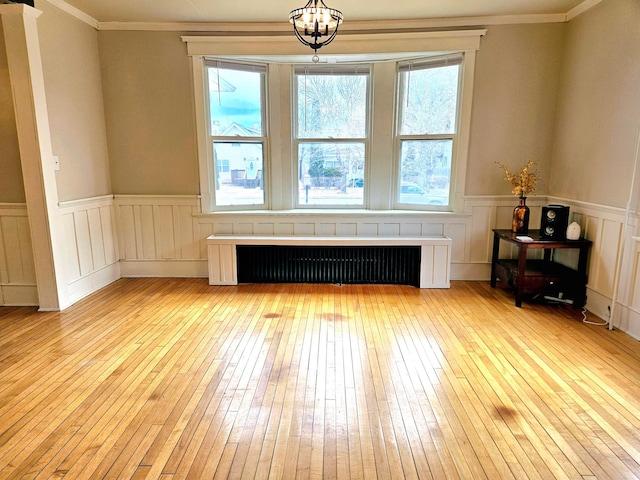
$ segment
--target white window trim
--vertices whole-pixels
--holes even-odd
[[[456,188],[458,180],[455,175],[456,171],[458,144],[460,137],[461,105],[463,80],[463,70],[466,56],[462,53],[453,53],[431,58],[419,59],[414,62],[419,69],[427,65],[431,68],[441,66],[446,66],[448,58],[452,58],[460,67],[458,78],[457,93],[456,130],[451,133],[425,134],[403,134],[399,132],[403,107],[400,103],[404,93],[399,86],[396,91],[398,104],[395,113],[394,144],[394,186],[392,194],[392,203],[394,208],[436,211],[446,211],[456,205]],[[445,206],[425,205],[400,202],[400,195],[399,191],[401,183],[400,175],[401,169],[401,143],[406,140],[452,140],[452,153],[450,178],[449,203]],[[400,62],[397,67],[396,76],[402,71],[411,69],[407,66],[412,62]],[[466,177],[461,179],[463,187]],[[466,162],[464,171],[466,172]]]
[[[249,137],[240,137],[239,142],[261,143],[263,147],[263,166],[262,171],[263,185],[268,185],[269,173],[269,125],[266,113],[268,101],[268,69],[267,65],[256,63],[247,63],[228,61],[221,61],[213,58],[203,59],[205,85],[208,85],[208,79],[207,68],[215,67],[226,68],[250,72],[255,71],[260,73],[264,76],[261,85],[262,109],[261,113],[262,129],[263,136]],[[212,134],[210,127],[211,123],[210,112],[207,107],[205,114],[209,150],[207,154],[208,169],[207,173],[213,176],[213,190],[207,191],[212,211],[237,210],[256,210],[269,208],[269,192],[267,188],[263,188],[263,202],[258,204],[221,205],[217,203],[215,187],[215,165],[213,147],[215,143],[234,141],[236,137],[228,137]],[[208,89],[203,92],[205,106],[209,106],[211,99]]]
[[[386,53],[392,55],[396,53],[462,52],[465,56],[461,73],[459,137],[452,161],[452,179],[456,179],[450,206],[455,210],[461,205],[465,186],[470,130],[472,98],[475,67],[475,55],[480,46],[480,38],[486,34],[486,29],[471,30],[341,35],[331,45],[331,55],[361,55]],[[196,122],[196,134],[199,163],[202,213],[214,212],[212,193],[214,188],[211,163],[212,149],[209,141],[207,123],[204,56],[227,56],[238,59],[244,58],[295,56],[300,59],[302,55],[310,57],[310,52],[306,51],[293,36],[257,36],[183,36],[182,40],[187,44],[187,54],[192,57]],[[293,187],[293,176],[292,166],[283,161],[279,167],[272,163],[269,184],[265,184],[265,189],[272,193],[270,208],[277,210],[293,208],[292,199],[279,192],[291,192]],[[284,129],[286,120],[291,125],[291,113],[277,112],[281,121],[271,125],[268,144],[275,138],[277,152],[271,150],[268,158],[282,158],[291,147],[290,141],[285,140],[283,130],[276,128],[280,125]],[[365,200],[365,204],[372,208],[392,208],[394,190],[390,183],[386,190],[388,202]],[[272,82],[269,73],[267,87],[273,96],[277,92],[270,89]],[[369,168],[375,170],[377,162],[371,160]],[[281,73],[275,81],[283,84],[283,77]],[[394,165],[389,156],[389,170],[394,169]],[[394,135],[394,130],[389,130],[388,135],[391,140]],[[369,181],[370,191],[374,186],[374,182]],[[273,118],[272,113],[268,111],[269,120]],[[383,175],[386,168],[376,173]],[[371,106],[375,110],[375,97]],[[279,93],[285,91],[282,84]],[[371,135],[375,136],[377,132],[372,130]],[[375,90],[373,79],[371,86]],[[377,191],[381,196],[384,191]]]
[[[335,67],[325,66],[319,67],[311,66],[306,73],[310,75],[325,74],[330,69],[334,73],[361,74],[367,77],[365,94],[366,100],[366,120],[364,137],[341,137],[337,138],[319,137],[299,137],[297,118],[292,118],[292,143],[291,160],[295,175],[295,182],[293,194],[294,206],[300,210],[323,209],[360,209],[368,207],[366,186],[361,204],[315,204],[305,205],[300,203],[298,187],[299,165],[298,151],[300,143],[330,143],[334,144],[347,143],[360,143],[364,145],[365,157],[364,173],[368,176],[370,169],[370,144],[372,108],[371,103],[371,84],[372,78],[371,65],[360,66],[349,64],[343,66],[339,65]],[[299,100],[299,93],[295,79],[302,67],[297,64],[292,70],[293,101],[291,107],[292,112],[296,112]]]

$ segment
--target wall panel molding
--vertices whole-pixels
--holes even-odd
[[[116,219],[118,227],[120,259],[123,276],[207,277],[206,257],[207,259],[205,238],[212,233],[210,225],[201,226],[197,215],[200,211],[200,196],[158,196],[136,195],[115,195]]]
[[[120,278],[120,272],[114,200],[112,195],[108,195],[64,202],[60,203],[59,207],[62,218],[65,237],[65,248],[66,274],[70,298],[74,302],[112,282]]]
[[[513,209],[518,201],[512,196],[467,196],[462,198],[462,211],[457,213],[372,210],[310,211],[290,210],[274,211],[224,212],[205,214],[199,213],[199,196],[116,196],[115,203],[121,268],[124,276],[207,276],[207,253],[206,238],[211,235],[380,236],[445,236],[452,239],[451,260],[451,279],[489,281],[493,228],[510,228]],[[580,223],[584,236],[593,241],[590,257],[587,308],[601,318],[607,318],[607,306],[611,304],[613,272],[625,216],[622,209],[556,197],[529,197],[527,204],[531,207],[530,225],[533,230],[539,228],[542,205],[561,204],[570,206],[570,220]],[[626,331],[640,332],[640,320],[633,311],[640,311],[640,280],[640,251],[627,246],[623,265],[631,265],[623,269],[620,286],[621,315],[626,315],[618,327]],[[634,216],[632,231],[638,232],[638,217]],[[629,239],[628,244],[638,245]]]

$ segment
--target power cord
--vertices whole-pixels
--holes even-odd
[[[605,320],[606,321],[600,322],[596,322],[588,321],[587,318],[586,312],[586,308],[583,308],[582,312],[583,318],[583,323],[591,325],[602,326],[607,326],[609,322]]]
[[[602,322],[594,322],[587,319],[586,300],[587,300],[585,296],[584,305],[581,310],[582,318],[582,323],[586,324],[598,326],[607,326],[609,323],[609,321],[605,320]],[[544,297],[547,304],[556,305],[567,305],[568,303],[560,299],[556,299],[553,297]],[[534,298],[535,299],[541,296],[538,293]]]
[[[583,323],[586,324],[598,326],[606,326],[610,323],[607,319],[602,322],[595,322],[587,320],[586,301],[586,296],[584,301],[586,305],[582,307],[582,309]]]

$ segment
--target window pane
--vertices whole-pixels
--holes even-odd
[[[297,80],[297,90],[298,138],[364,138],[366,134],[366,105],[367,75],[319,75],[305,74],[296,76]]]
[[[262,74],[258,72],[242,71],[232,69],[213,67],[208,67],[209,93],[211,125],[211,135],[218,136],[263,136],[262,121]]]
[[[217,206],[252,205],[264,204],[263,165],[263,143],[233,142],[214,142],[214,170],[216,194],[215,198]]]
[[[300,143],[298,152],[299,166],[299,205],[363,205],[364,191],[364,143]]]
[[[452,140],[403,140],[401,144],[400,173],[400,184],[398,199],[399,203],[439,205],[448,205],[449,200],[452,144]]]
[[[404,71],[400,75],[403,91],[401,108],[402,112],[400,130],[400,135],[442,134],[455,133],[459,66],[453,65],[443,67]]]

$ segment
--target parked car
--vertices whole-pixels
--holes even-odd
[[[445,192],[439,191],[432,192],[412,182],[403,182],[400,186],[399,200],[401,203],[416,204],[443,205],[448,204],[448,196]]]
[[[403,182],[400,187],[400,195],[424,195],[428,193],[428,192],[418,185],[414,183]]]

